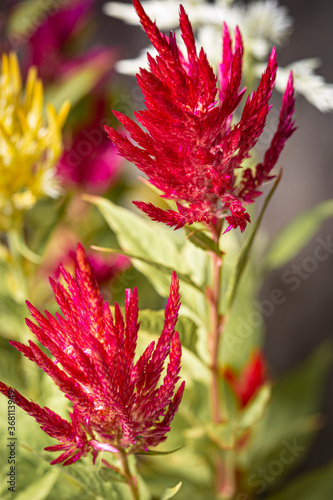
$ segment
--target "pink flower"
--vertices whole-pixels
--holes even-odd
[[[49,82],[59,77],[63,70],[63,66],[70,59],[68,53],[69,45],[87,23],[93,7],[94,0],[72,0],[61,8],[56,9],[55,13],[48,15],[46,20],[38,26],[36,30],[31,35],[28,41],[27,53],[25,58],[28,68],[32,65],[37,66],[39,75],[45,82]]]
[[[88,106],[90,103],[90,110],[88,118],[85,123],[80,122],[80,128],[74,132],[72,144],[64,152],[57,166],[57,173],[61,183],[67,188],[74,187],[83,189],[87,192],[101,194],[108,190],[111,186],[115,184],[119,178],[119,168],[122,160],[117,154],[116,148],[108,139],[104,131],[103,125],[103,121],[109,107],[109,103],[105,96],[96,94],[88,98]]]
[[[177,202],[177,210],[164,210],[143,202],[133,202],[154,220],[179,228],[197,221],[214,226],[224,217],[229,225],[227,229],[239,227],[243,231],[250,219],[244,205],[252,202],[260,194],[259,187],[272,178],[271,172],[286,141],[295,130],[292,118],[294,107],[292,75],[290,78],[283,98],[278,127],[263,160],[253,172],[249,169],[241,171],[242,161],[248,157],[263,131],[270,107],[269,102],[274,86],[277,67],[275,49],[273,49],[266,69],[255,92],[248,97],[239,122],[232,125],[233,116],[246,89],[239,91],[242,75],[243,46],[240,33],[236,28],[234,48],[226,24],[223,35],[223,61],[216,77],[203,49],[197,54],[192,27],[182,6],[180,8],[180,28],[187,52],[186,59],[181,52],[172,33],[168,37],[162,34],[146,14],[138,0],[133,0],[142,25],[158,54],[155,59],[148,54],[150,70],[141,69],[136,78],[145,98],[146,109],[134,114],[146,131],[131,119],[118,112],[113,112],[129,133],[133,142],[109,127],[105,127],[119,153],[133,163],[148,176],[150,182],[164,193],[163,197]]]
[[[49,350],[55,359],[51,359],[31,340],[28,346],[12,340],[11,344],[46,372],[72,403],[71,421],[66,421],[47,407],[43,408],[28,400],[17,391],[0,382],[0,392],[15,399],[15,403],[36,419],[46,433],[58,440],[59,444],[47,447],[46,451],[62,451],[61,455],[50,463],[68,465],[91,452],[95,461],[100,449],[116,453],[122,449],[129,453],[143,451],[164,441],[172,420],[181,401],[184,388],[184,381],[176,391],[181,360],[181,346],[178,334],[175,330],[180,302],[178,279],[174,273],[171,280],[170,293],[166,307],[164,328],[156,344],[152,341],[135,364],[134,359],[139,328],[138,317],[138,297],[136,287],[132,292],[127,289],[124,315],[116,302],[113,316],[107,302],[103,301],[94,276],[83,248],[79,244],[76,252],[77,266],[74,278],[63,268],[62,272],[68,291],[62,285],[50,279],[56,300],[61,309],[62,315],[58,314],[54,317],[46,311],[44,317],[32,304],[26,303],[38,325],[27,319],[27,324],[40,343]],[[165,375],[160,384],[161,375],[167,358],[169,358]]]
[[[224,377],[232,388],[239,402],[241,408],[245,407],[253,397],[261,386],[267,381],[267,368],[262,354],[259,350],[255,352],[253,352],[248,362],[240,372],[236,373],[231,367],[227,367],[224,371]]]

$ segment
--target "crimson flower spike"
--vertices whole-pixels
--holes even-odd
[[[175,330],[180,304],[179,285],[175,272],[172,276],[170,292],[166,307],[164,328],[156,344],[152,342],[138,360],[134,362],[139,327],[138,318],[138,290],[126,290],[125,311],[123,315],[117,302],[112,315],[108,302],[104,302],[86,255],[80,244],[76,252],[76,272],[73,278],[63,267],[61,271],[68,289],[49,278],[57,302],[63,315],[57,314],[54,318],[47,310],[44,317],[32,304],[26,303],[38,326],[28,318],[26,323],[38,340],[55,357],[54,361],[49,357],[32,341],[27,345],[14,341],[9,342],[47,373],[72,403],[71,421],[66,421],[47,407],[43,408],[28,400],[17,391],[0,382],[0,392],[12,399],[39,423],[45,432],[58,440],[59,444],[47,447],[46,451],[62,451],[61,455],[50,463],[68,465],[91,452],[95,461],[98,454],[102,450],[116,453],[120,450],[130,453],[145,451],[165,440],[172,420],[176,413],[184,391],[184,382],[176,389],[181,362],[181,346],[178,334]],[[162,371],[167,357],[168,361],[165,375],[160,384]]]
[[[181,52],[172,33],[168,37],[162,34],[146,14],[139,0],[132,0],[142,25],[158,54],[155,59],[148,54],[149,70],[141,69],[136,78],[145,98],[146,109],[135,113],[137,120],[146,130],[124,114],[114,111],[115,115],[129,133],[131,140],[106,125],[106,131],[121,155],[133,163],[148,176],[150,183],[162,191],[164,198],[176,201],[177,210],[163,210],[149,203],[133,202],[153,220],[164,223],[176,229],[195,222],[216,225],[219,219],[225,218],[229,225],[226,230],[239,227],[242,232],[251,218],[244,207],[262,193],[258,190],[263,183],[273,178],[271,171],[277,161],[286,141],[295,129],[292,119],[294,110],[293,83],[291,74],[283,98],[278,127],[263,161],[253,170],[241,170],[243,160],[249,157],[249,151],[254,147],[263,131],[270,107],[269,102],[275,82],[277,66],[275,49],[273,49],[266,69],[255,92],[248,97],[239,122],[231,126],[233,115],[246,89],[239,91],[241,81],[243,49],[241,35],[236,28],[234,48],[226,24],[223,31],[223,56],[217,79],[203,49],[197,54],[192,27],[182,5],[180,9],[180,27],[187,53],[187,58]]]

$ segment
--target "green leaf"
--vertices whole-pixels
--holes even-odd
[[[168,500],[176,495],[176,494],[180,489],[182,485],[182,482],[180,482],[173,488],[167,488],[163,494],[161,498],[161,500]]]
[[[119,249],[115,249],[95,246],[95,245],[90,246],[93,250],[100,251],[105,253],[109,253],[120,254],[147,264],[156,269],[163,272],[167,275],[172,275],[173,269],[160,263],[147,258],[132,254]],[[194,283],[189,276],[178,272],[177,275],[179,279],[193,287],[198,291],[202,292],[199,286]]]
[[[42,258],[31,250],[26,244],[25,242],[22,234],[14,230],[12,230],[10,235],[11,241],[11,250],[14,250],[22,256],[31,262],[36,264],[40,264],[42,260]]]
[[[281,172],[275,182],[267,197],[266,198],[260,213],[257,219],[252,228],[251,233],[247,240],[243,246],[239,257],[233,273],[231,277],[226,296],[226,311],[228,315],[233,304],[240,281],[247,264],[249,257],[250,251],[253,245],[254,240],[263,217],[269,202],[275,191],[280,181],[281,177]]]
[[[215,242],[201,230],[196,230],[187,226],[184,227],[184,228],[187,239],[196,246],[206,251],[211,251],[215,253],[219,256],[222,256],[222,253],[217,243]]]
[[[295,480],[289,485],[277,493],[268,497],[267,500],[293,500],[297,499],[306,500],[332,500],[333,496],[333,462],[324,467],[316,470],[312,472],[308,472]]]
[[[149,334],[161,335],[164,325],[164,317],[165,313],[164,310],[157,311],[146,309],[140,311],[139,319],[141,323],[140,327],[140,331],[144,331]],[[195,353],[196,352],[197,332],[197,326],[189,317],[179,316],[176,327],[183,347],[185,347]]]
[[[230,421],[225,423],[218,424],[210,423],[206,425],[207,433],[210,439],[215,443],[216,443],[219,448],[225,450],[230,450],[234,449],[236,442],[236,430],[234,426]]]
[[[65,475],[74,486],[81,488],[84,493],[91,496],[95,499],[112,500],[128,500],[128,485],[124,483],[119,482],[119,479],[111,481],[105,482],[103,478],[103,473],[101,474],[97,466],[92,464],[90,458],[84,458],[72,465],[65,467],[61,465],[56,465],[52,466],[52,470],[56,470],[60,475],[58,479],[61,483],[61,474]],[[37,451],[30,449],[26,446],[22,446],[35,456],[44,461],[50,463],[50,455],[45,452]],[[113,457],[108,456],[108,461],[112,462]],[[25,500],[29,500],[36,497],[30,496]]]
[[[307,245],[318,231],[322,223],[328,218],[333,216],[333,200],[327,200],[317,205],[316,207],[307,211],[303,212],[293,219],[291,223],[286,226],[275,239],[272,244],[267,253],[265,264],[267,269],[272,269],[282,267],[299,253],[301,249]]]
[[[75,71],[66,76],[66,78],[58,81],[54,84],[49,86],[45,92],[45,98],[44,102],[52,104],[56,110],[59,110],[61,106],[66,100],[70,100],[72,107],[74,107],[84,96],[88,95],[101,79],[103,75],[111,69],[111,59],[109,64],[96,64],[96,61],[81,64]]]
[[[238,438],[248,429],[252,429],[262,417],[267,408],[271,391],[270,385],[266,384],[260,389],[250,403],[243,409],[237,411],[236,413],[233,411],[228,414],[228,421],[218,424],[209,423],[207,426],[207,431],[210,438],[220,447],[225,450],[229,450],[234,449]]]
[[[59,480],[60,471],[56,468],[52,468],[51,470],[39,479],[31,484],[27,487],[21,492],[15,494],[15,500],[32,500],[30,499],[39,500],[45,500],[53,488],[54,484]]]
[[[62,473],[68,476],[82,487],[84,491],[93,495],[98,496],[106,500],[127,500],[128,496],[128,488],[127,484],[122,484],[114,481],[106,483],[101,479],[98,473],[97,468],[86,462],[81,461],[76,463],[74,466],[62,467],[61,468]]]
[[[151,456],[159,456],[168,455],[176,452],[183,448],[185,446],[181,446],[177,448],[169,451],[159,451],[149,450],[144,452],[140,452],[136,453],[136,455]]]
[[[271,395],[271,384],[264,384],[260,389],[255,396],[244,409],[241,413],[238,423],[240,428],[248,428],[252,427],[261,419],[265,412],[267,408]]]
[[[100,197],[85,195],[83,199],[95,205],[103,216],[109,226],[115,233],[117,237],[119,245],[126,254],[135,256],[132,263],[137,269],[149,279],[159,294],[163,296],[168,296],[170,287],[170,276],[171,270],[175,270],[180,278],[185,284],[189,284],[202,294],[203,292],[197,284],[193,282],[188,273],[187,265],[180,253],[175,242],[170,236],[170,232],[147,219],[144,219],[136,214],[124,208],[118,206],[106,199]],[[151,272],[153,267],[155,272]]]

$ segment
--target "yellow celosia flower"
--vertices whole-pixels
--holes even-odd
[[[47,121],[44,117],[43,106],[43,86],[41,80],[37,78],[36,68],[30,68],[27,79],[25,89],[23,89],[19,65],[15,52],[2,55],[2,65],[0,75],[0,230],[7,230],[20,220],[20,214],[24,211],[30,209],[40,197],[47,196],[55,198],[59,193],[59,188],[55,175],[55,165],[62,151],[62,141],[61,130],[68,114],[70,105],[68,101],[64,102],[57,114],[52,105],[47,105],[46,111]]]

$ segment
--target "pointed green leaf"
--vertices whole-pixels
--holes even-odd
[[[107,500],[127,500],[128,496],[128,488],[127,484],[122,484],[118,481],[110,481],[106,483],[101,479],[96,467],[86,462],[82,461],[76,463],[74,467],[69,466],[67,467],[57,466],[57,468],[61,469],[62,473],[69,477],[82,487],[84,491],[100,498]]]
[[[58,473],[63,474],[69,478],[73,483],[82,488],[83,492],[91,495],[95,498],[100,498],[104,500],[128,500],[128,485],[121,483],[118,479],[116,480],[105,482],[102,479],[97,467],[91,463],[91,459],[88,457],[78,461],[72,466],[63,467],[62,465],[56,465],[52,466],[52,470],[57,470]],[[21,446],[35,456],[49,464],[51,459],[55,457],[43,451],[35,451],[24,445]],[[112,461],[113,457],[107,456],[108,461]],[[26,497],[26,500],[29,500],[35,496]],[[57,479],[61,482],[61,476]]]
[[[267,408],[271,395],[271,384],[266,384],[261,387],[257,393],[244,409],[242,412],[237,425],[241,428],[248,428],[252,427],[261,419]]]
[[[42,259],[42,258],[31,250],[26,244],[23,238],[23,235],[15,231],[11,231],[10,237],[11,239],[11,250],[14,250],[13,249],[22,256],[28,260],[36,264],[40,264]]]
[[[100,251],[105,253],[109,253],[120,254],[136,260],[140,261],[149,265],[155,269],[162,271],[167,275],[171,276],[174,269],[171,268],[160,263],[147,258],[132,254],[119,249],[115,249],[95,246],[95,245],[90,246],[93,250]],[[202,293],[201,288],[192,281],[190,277],[179,272],[177,275],[179,279],[193,287]]]
[[[268,269],[278,268],[283,266],[299,253],[301,249],[307,245],[318,231],[322,223],[328,218],[333,216],[333,200],[327,200],[322,202],[315,207],[300,214],[291,221],[280,233],[273,242],[267,254],[265,264]]]
[[[149,450],[144,452],[140,452],[136,453],[136,455],[151,456],[159,456],[168,455],[176,452],[183,448],[185,446],[181,446],[177,448],[169,451],[159,451]]]
[[[209,423],[207,426],[207,432],[212,441],[225,450],[230,450],[234,448],[239,437],[248,429],[252,429],[262,417],[267,408],[268,402],[270,397],[271,387],[267,384],[262,387],[250,403],[244,409],[230,412],[227,421],[219,424]]]
[[[333,462],[324,467],[311,472],[308,472],[302,476],[299,477],[286,487],[279,492],[268,497],[267,500],[293,500],[297,499],[306,500],[332,500],[333,496]]]
[[[110,59],[109,63],[97,64],[93,62],[88,62],[80,65],[77,69],[66,76],[66,78],[58,81],[54,84],[49,86],[45,92],[45,103],[51,103],[57,111],[66,100],[70,100],[72,108],[85,96],[88,95],[106,73],[110,70],[112,65]],[[105,58],[102,53],[101,57]]]
[[[243,246],[238,260],[229,284],[226,297],[226,304],[227,302],[226,310],[228,314],[233,304],[240,281],[247,264],[249,257],[250,251],[253,245],[254,240],[263,217],[270,200],[274,193],[280,181],[281,177],[281,172],[275,181],[273,186],[266,198],[260,213],[257,219],[252,228],[251,233],[247,240]]]
[[[215,253],[221,257],[222,253],[216,242],[215,242],[201,230],[196,230],[187,226],[184,227],[184,228],[187,239],[196,246],[206,251],[211,251]]]
[[[182,482],[180,482],[173,488],[167,488],[163,494],[161,498],[161,500],[168,500],[176,495],[176,494],[180,489],[182,485]]]

